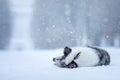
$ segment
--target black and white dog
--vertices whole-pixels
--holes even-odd
[[[85,67],[100,66],[105,65],[109,65],[110,63],[110,56],[107,51],[104,50],[99,48],[89,46],[87,47],[80,47],[72,48],[72,49],[68,47],[65,47],[64,50],[64,55],[59,57],[53,58],[53,61],[56,63],[54,64],[60,67],[70,68]]]

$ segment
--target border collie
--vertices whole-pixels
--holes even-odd
[[[107,51],[96,47],[87,46],[89,47],[75,47],[73,48],[65,47],[63,53],[64,53],[63,56],[53,58],[53,60],[55,63],[55,65],[61,67],[66,68],[70,68],[85,67],[100,66],[105,65],[109,65],[110,63],[110,56]]]

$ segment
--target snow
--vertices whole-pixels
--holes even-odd
[[[60,68],[54,65],[53,61],[52,60],[54,57],[62,55],[62,49],[54,50],[49,50],[31,51],[0,51],[0,80],[120,80],[120,75],[119,77],[120,71],[120,61],[119,63],[120,57],[120,49],[118,48],[104,48],[110,53],[111,59],[111,65],[107,66],[91,67],[82,67],[74,69]]]

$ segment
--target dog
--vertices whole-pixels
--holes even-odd
[[[53,62],[55,62],[55,65],[63,68],[70,68],[85,67],[100,66],[105,65],[109,65],[110,63],[110,56],[106,50],[99,48],[90,46],[84,47],[77,47],[71,48],[66,46],[64,49],[63,54],[63,56],[61,56],[53,58]]]

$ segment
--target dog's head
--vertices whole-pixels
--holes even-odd
[[[63,56],[53,58],[53,62],[54,61],[56,66],[62,67],[66,67],[68,65],[65,65],[64,61],[67,56],[72,52],[72,49],[68,47],[65,47],[63,52]]]

